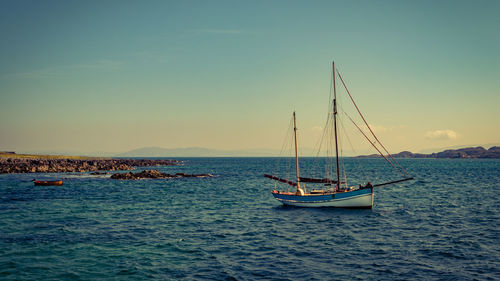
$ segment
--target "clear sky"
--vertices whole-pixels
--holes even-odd
[[[388,149],[394,152],[405,150],[417,151],[459,145],[500,143],[500,1],[150,1],[5,1],[0,1],[0,149],[24,152],[121,152],[141,147],[154,146],[169,148],[196,146],[217,149],[280,149],[292,111],[297,111],[301,145],[313,148],[324,124],[327,112],[332,59],[338,67],[366,117]]]

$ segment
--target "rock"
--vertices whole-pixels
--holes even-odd
[[[68,159],[51,159],[29,158],[0,158],[0,173],[28,173],[37,172],[41,173],[54,172],[78,172],[101,171],[124,170],[131,170],[137,167],[164,166],[181,164],[182,161],[162,159],[157,160],[147,159],[94,159],[90,160]]]
[[[128,180],[133,179],[157,179],[174,178],[195,177],[199,178],[210,177],[214,176],[210,174],[196,174],[178,173],[174,175],[169,174],[160,172],[156,170],[144,170],[137,173],[130,172],[126,173],[116,173],[111,176],[112,179]]]

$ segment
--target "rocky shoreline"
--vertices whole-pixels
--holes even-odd
[[[177,165],[182,164],[182,161],[165,159],[153,160],[155,159],[52,159],[30,158],[0,158],[0,174],[9,173],[50,173],[73,172],[115,171],[120,170],[132,170],[136,167],[143,167],[162,166]]]
[[[163,173],[156,170],[144,170],[137,173],[130,172],[126,173],[116,173],[111,176],[111,179],[125,180],[148,179],[160,179],[181,178],[192,177],[199,178],[210,177],[214,176],[210,174],[195,174],[179,173],[173,174]]]

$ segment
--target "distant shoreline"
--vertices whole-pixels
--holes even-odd
[[[476,147],[471,147],[459,149],[451,149],[440,152],[428,154],[417,153],[413,153],[409,151],[405,151],[395,154],[391,154],[395,158],[441,158],[456,159],[460,158],[467,159],[500,159],[500,147],[496,146],[491,147],[487,150],[480,146]],[[379,154],[372,154],[370,155],[366,155],[354,156],[357,158],[368,158],[379,157]]]
[[[202,157],[170,157],[170,158],[149,156],[141,157],[99,157],[77,156],[55,155],[19,154],[14,152],[0,152],[0,174],[11,173],[45,173],[78,172],[115,171],[132,170],[136,167],[168,166],[182,164],[183,160],[176,160],[171,158],[237,158],[284,157],[282,156],[240,156]],[[459,149],[451,149],[440,152],[427,154],[405,151],[391,155],[395,158],[405,158],[464,159],[500,159],[500,146],[494,146],[488,149],[479,146]],[[370,155],[350,156],[349,158],[376,158],[381,157],[377,154]],[[314,156],[305,156],[306,159]],[[150,159],[152,158],[164,158],[162,159]]]

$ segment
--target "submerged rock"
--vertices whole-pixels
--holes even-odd
[[[194,177],[199,178],[210,177],[214,176],[211,174],[195,174],[179,173],[173,174],[163,173],[156,170],[144,170],[137,173],[130,172],[126,173],[116,173],[111,176],[112,179],[128,180],[143,179],[155,179],[162,178],[160,179],[177,178]]]
[[[107,172],[101,172],[95,171],[97,172],[91,172],[90,175],[108,175],[111,173]]]

